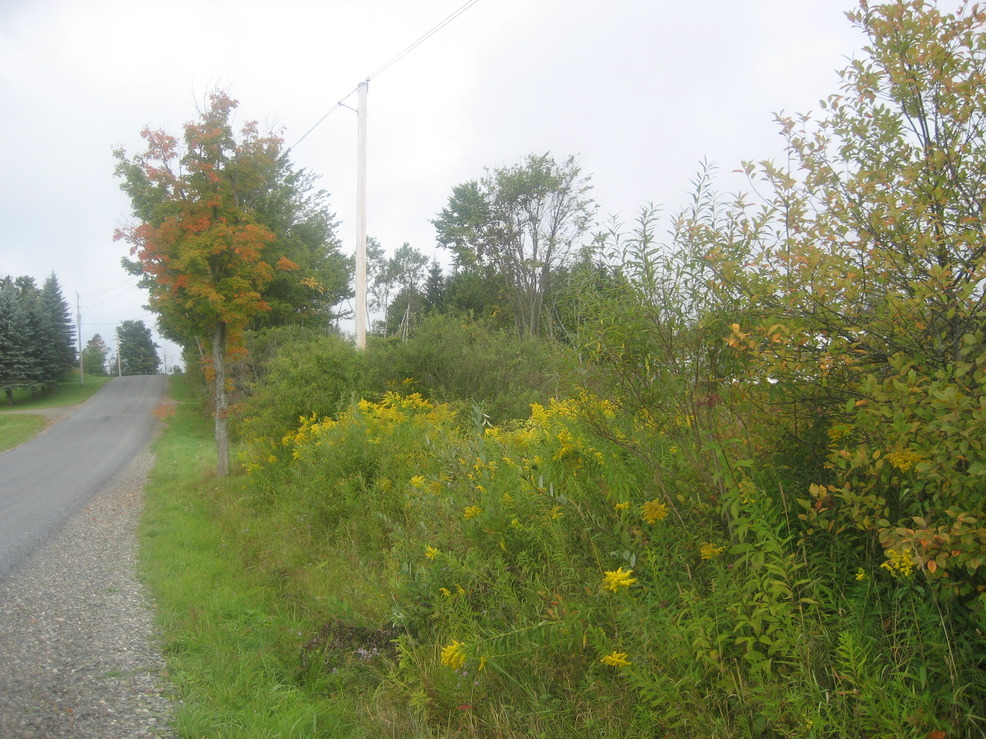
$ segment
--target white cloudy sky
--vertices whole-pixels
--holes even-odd
[[[700,160],[709,159],[727,173],[745,159],[781,158],[783,147],[771,114],[817,110],[817,100],[839,90],[835,70],[862,47],[862,38],[843,16],[855,0],[482,0],[371,82],[369,89],[368,232],[391,251],[405,241],[439,258],[431,222],[456,184],[483,175],[483,168],[514,164],[529,153],[576,154],[593,181],[601,212],[631,220],[640,206],[651,201],[672,210],[683,202]],[[142,307],[146,298],[119,265],[126,247],[111,240],[114,228],[129,221],[129,205],[113,176],[113,146],[141,151],[140,129],[147,125],[177,134],[210,88],[226,87],[241,103],[237,118],[280,127],[289,146],[362,80],[465,3],[459,0],[1,0],[0,13],[0,274],[46,276],[54,269],[73,310],[80,295],[84,340],[97,332],[108,338],[123,319],[155,320]],[[320,175],[341,225],[340,234],[349,251],[355,243],[356,115],[338,108],[291,152],[294,163]]]

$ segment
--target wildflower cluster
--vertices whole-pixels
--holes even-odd
[[[615,651],[604,656],[599,661],[609,666],[620,667],[628,666],[632,664],[628,659],[628,653]]]
[[[700,556],[702,560],[711,560],[716,558],[721,555],[725,548],[724,546],[716,547],[712,544],[708,542],[703,542],[700,547]]]
[[[645,522],[649,524],[653,524],[666,518],[668,514],[667,506],[662,502],[656,499],[645,502],[642,507],[642,517]]]
[[[636,578],[630,577],[634,570],[628,570],[624,571],[622,566],[615,571],[605,571],[602,587],[612,592],[617,592],[622,588],[628,588],[636,582]]]
[[[886,550],[885,554],[888,560],[881,564],[881,568],[885,569],[894,577],[901,577],[908,578],[913,574],[915,563],[909,551],[905,550],[900,551],[890,550]]]
[[[456,640],[452,640],[450,644],[445,647],[441,650],[440,659],[441,664],[454,670],[460,669],[465,665],[466,657],[464,650],[464,645],[460,642]]]
[[[316,414],[306,417],[300,417],[298,427],[281,438],[279,447],[290,452],[290,458],[297,461],[311,455],[316,448],[326,446],[340,447],[347,442],[375,445],[380,445],[391,438],[403,426],[410,424],[424,429],[430,426],[447,424],[454,414],[449,406],[430,402],[417,393],[403,395],[388,391],[378,403],[362,399],[355,406],[333,418],[329,417],[319,418]],[[411,478],[411,487],[423,487],[425,482],[424,476],[416,475]],[[266,458],[268,464],[277,460],[273,455]],[[255,461],[251,465],[256,468],[262,464]]]
[[[887,454],[887,460],[897,469],[903,472],[910,470],[916,464],[920,462],[924,459],[924,455],[909,449],[907,450],[896,450]]]
[[[588,460],[600,465],[604,464],[605,458],[600,450],[588,442],[587,438],[578,427],[578,420],[587,416],[595,418],[612,418],[615,411],[609,402],[595,397],[583,392],[578,397],[561,401],[552,399],[546,407],[536,403],[532,404],[529,425],[534,438],[549,442],[554,448],[551,461],[565,461],[578,471],[583,468]]]

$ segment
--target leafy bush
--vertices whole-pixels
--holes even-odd
[[[532,404],[566,392],[569,360],[551,340],[518,338],[515,332],[495,328],[489,323],[454,314],[434,314],[424,318],[407,341],[392,340],[371,343],[367,352],[367,386],[411,389],[437,401],[476,404],[495,421],[526,417]]]
[[[300,418],[335,414],[346,404],[360,381],[362,359],[351,343],[338,336],[292,328],[269,330],[252,339],[255,347],[250,366],[241,368],[240,374],[250,391],[235,407],[236,428],[240,437],[267,448],[276,447],[282,436],[297,426]]]

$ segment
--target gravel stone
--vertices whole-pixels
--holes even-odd
[[[50,541],[32,554],[21,567],[0,581],[0,737],[7,739],[121,739],[135,737],[173,737],[174,704],[170,696],[148,594],[137,578],[137,525],[142,505],[142,490],[154,456],[145,449]]]

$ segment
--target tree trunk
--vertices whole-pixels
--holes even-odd
[[[215,375],[215,392],[214,397],[215,417],[215,437],[217,453],[217,477],[221,478],[228,477],[230,472],[230,451],[227,412],[228,408],[225,381],[226,325],[220,322],[214,331],[212,341],[212,350],[213,368]]]

